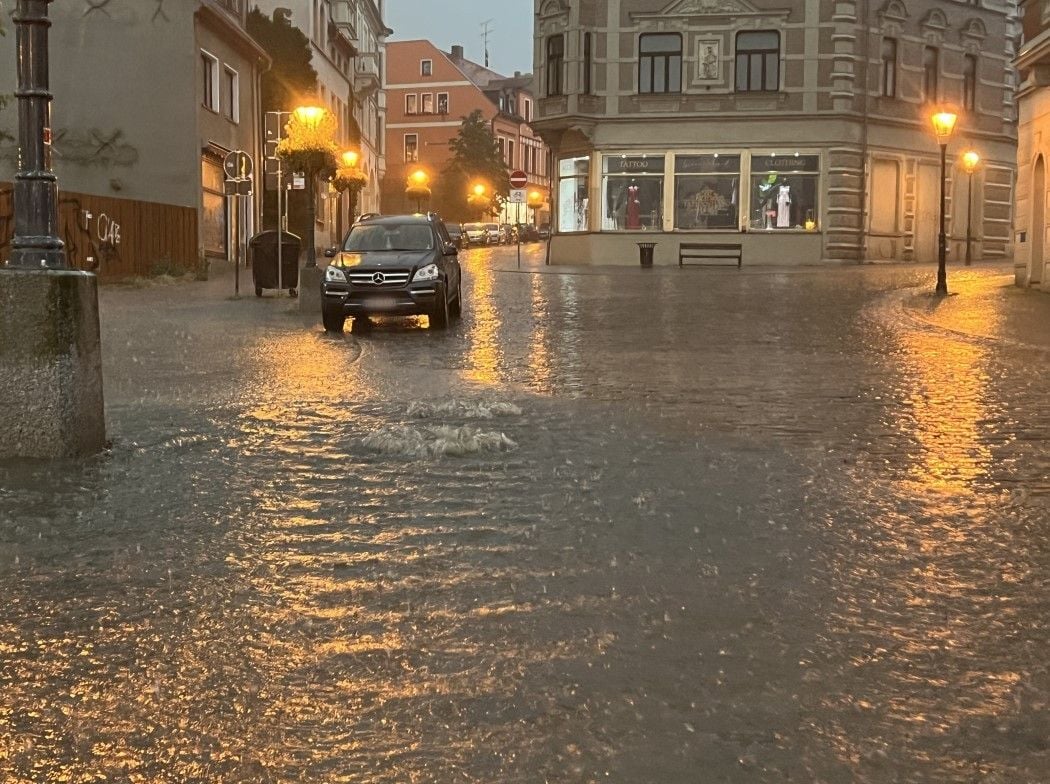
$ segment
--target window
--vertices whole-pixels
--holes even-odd
[[[674,93],[681,92],[682,72],[682,40],[680,34],[646,34],[639,37],[639,93]]]
[[[428,59],[423,59],[420,63],[420,70],[421,76],[432,76],[433,64],[432,60]]]
[[[441,115],[445,115],[449,113],[449,93],[437,93],[437,113]]]
[[[562,79],[564,56],[564,37],[559,35],[548,37],[546,45],[546,84],[548,96],[558,96],[563,95]]]
[[[527,122],[532,122],[532,103],[531,99],[525,98],[523,101],[523,119]]]
[[[739,229],[739,217],[741,156],[737,155],[708,154],[689,156],[675,156],[675,229]]]
[[[964,108],[973,111],[976,107],[977,66],[978,60],[976,55],[967,54],[964,58],[963,89],[963,102]]]
[[[736,91],[741,92],[764,91],[779,91],[780,34],[774,30],[761,32],[743,32],[738,34],[736,40]]]
[[[409,115],[413,115],[418,113],[418,98],[417,94],[406,94],[405,113]]]
[[[897,73],[897,40],[892,38],[884,38],[882,42],[881,59],[881,77],[880,92],[882,96],[891,98],[896,97]]]
[[[229,67],[225,67],[223,77],[223,95],[222,99],[225,106],[224,112],[227,119],[235,123],[239,123],[239,77],[238,73]]]
[[[565,232],[587,231],[589,226],[588,219],[588,209],[589,171],[590,159],[586,157],[579,157],[559,160],[558,205],[558,231]]]
[[[585,32],[583,35],[583,72],[582,87],[581,92],[585,95],[590,95],[592,91],[591,77],[592,65],[592,38],[590,33]]]
[[[938,99],[938,66],[939,54],[937,49],[933,47],[925,47],[923,53],[923,90],[922,97],[924,101],[931,102],[936,102]]]
[[[226,198],[224,194],[224,185],[225,175],[221,163],[208,157],[202,157],[202,170],[201,174],[202,194],[201,232],[205,253],[210,256],[225,257],[227,250],[228,229],[226,215]]]
[[[203,80],[202,104],[211,111],[218,113],[220,109],[219,102],[219,62],[217,58],[202,50],[201,54],[202,58]]]
[[[503,137],[497,137],[497,147],[498,151],[501,161],[505,161],[506,149],[506,139]]]
[[[645,155],[604,156],[603,163],[602,198],[602,216],[601,227],[603,231],[626,231],[659,230],[662,226],[664,168],[665,160],[663,155],[653,156]]]
[[[434,114],[434,98],[432,93],[425,93],[421,95],[422,111],[425,114]]]
[[[507,163],[509,167],[516,168],[515,143],[514,141],[508,139],[507,144]]]
[[[780,156],[753,156],[751,163],[751,204],[750,227],[754,230],[805,229],[811,230],[817,227],[820,160],[818,155],[795,155]]]
[[[405,162],[418,162],[418,134],[404,134],[404,150]]]

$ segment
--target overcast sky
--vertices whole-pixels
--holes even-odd
[[[532,72],[532,0],[385,0],[385,23],[395,31],[390,40],[428,39],[446,52],[454,44],[464,45],[466,58],[484,64],[484,56],[481,35],[481,22],[491,19],[491,32],[489,40],[490,68],[506,75],[512,75],[515,71]]]

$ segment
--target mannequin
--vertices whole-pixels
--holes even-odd
[[[629,230],[636,230],[641,228],[640,212],[639,188],[633,180],[627,189],[626,222],[626,228]]]
[[[792,196],[789,183],[784,182],[777,188],[776,195],[776,203],[777,207],[776,218],[776,228],[789,228],[791,224],[790,212],[791,213]]]

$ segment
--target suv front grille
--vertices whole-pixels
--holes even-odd
[[[359,272],[351,272],[348,277],[352,285],[371,288],[398,287],[406,285],[409,279],[410,272],[402,270],[381,270],[383,271]]]

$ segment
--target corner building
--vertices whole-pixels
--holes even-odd
[[[936,260],[940,193],[940,153],[929,119],[935,105],[953,104],[961,115],[948,149],[947,210],[950,261],[964,258],[968,204],[976,259],[1011,256],[1016,134],[1012,81],[1013,42],[1018,22],[1014,5],[998,0],[641,0],[535,0],[535,128],[554,151],[553,263],[637,263],[636,241],[656,241],[656,263],[676,263],[681,242],[740,242],[745,264]],[[955,162],[965,149],[978,150],[983,162],[971,183]]]

